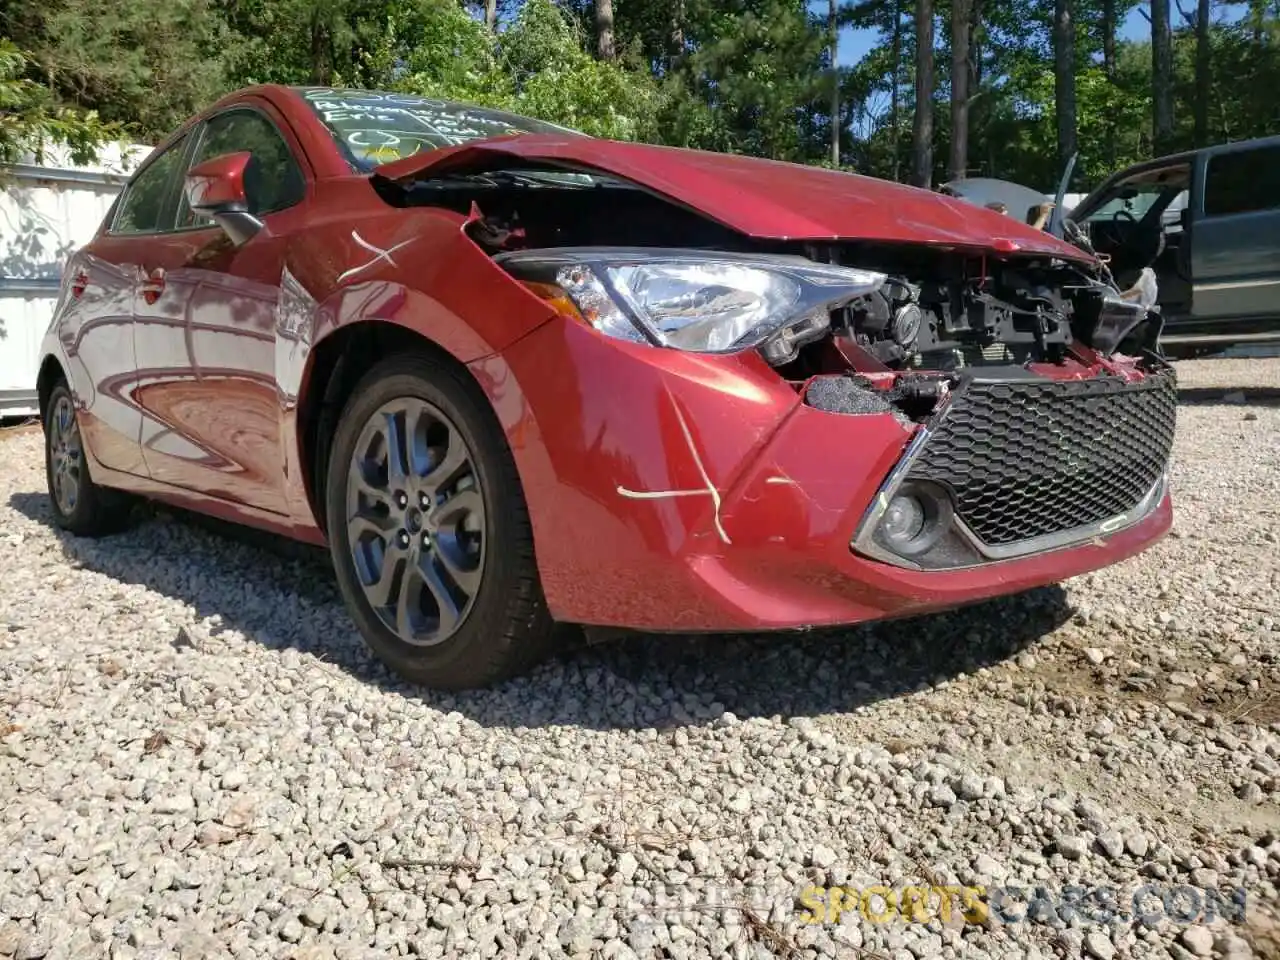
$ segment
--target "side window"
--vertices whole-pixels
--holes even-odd
[[[183,136],[147,165],[126,188],[116,207],[116,213],[111,228],[111,233],[122,234],[146,233],[173,229],[173,200],[177,178],[181,172],[187,137]]]
[[[292,206],[304,197],[304,182],[301,170],[291,150],[272,122],[256,111],[239,109],[221,114],[207,121],[192,161],[192,166],[221,155],[245,151],[251,152],[253,158],[246,171],[245,184],[251,213],[263,215]],[[185,228],[203,223],[189,210],[183,197],[178,224]]]
[[[1205,184],[1204,208],[1206,216],[1220,216],[1280,208],[1280,145],[1213,155],[1209,158]]]

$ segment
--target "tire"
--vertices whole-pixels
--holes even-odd
[[[91,477],[75,412],[75,403],[66,382],[59,380],[51,391],[44,418],[46,481],[54,519],[57,526],[79,536],[96,537],[119,531],[129,524],[132,499],[122,492],[98,486]]]
[[[383,359],[356,385],[338,421],[328,462],[325,492],[328,539],[339,586],[352,617],[370,650],[396,673],[413,682],[440,689],[457,690],[487,686],[527,670],[549,653],[553,627],[538,578],[531,527],[516,468],[502,431],[484,395],[465,372],[444,361],[414,355]]]

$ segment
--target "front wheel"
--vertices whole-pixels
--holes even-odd
[[[380,362],[355,388],[338,423],[327,473],[326,502],[328,537],[341,593],[366,643],[391,669],[412,681],[445,690],[485,686],[528,668],[547,653],[553,628],[538,581],[530,523],[514,463],[499,426],[480,391],[460,370],[427,357],[397,357]]]

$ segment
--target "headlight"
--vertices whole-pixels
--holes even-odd
[[[759,345],[769,360],[778,364],[794,357],[798,345],[821,336],[829,327],[829,310],[879,288],[886,278],[881,274],[858,269],[818,264],[799,257],[718,254],[699,251],[588,249],[529,251],[499,256],[498,261],[519,278],[553,285],[566,293],[585,321],[603,333],[623,339],[698,352],[725,353]]]

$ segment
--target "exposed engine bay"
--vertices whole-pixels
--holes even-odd
[[[944,371],[964,367],[1062,361],[1076,339],[1092,345],[1092,336],[1104,312],[1120,310],[1133,320],[1139,313],[1114,304],[1115,290],[1102,279],[1090,277],[1078,266],[1057,261],[1001,259],[917,248],[831,251],[836,260],[883,271],[889,278],[881,289],[842,307],[833,315],[833,333],[847,337],[890,369],[919,368]]]
[[[1135,354],[1154,347],[1159,331],[1159,314],[1120,296],[1106,267],[1011,251],[998,253],[934,245],[878,242],[820,244],[755,240],[630,183],[607,176],[542,169],[507,169],[448,175],[380,189],[391,204],[442,206],[471,217],[467,229],[473,241],[500,259],[524,251],[596,247],[671,248],[732,253],[801,256],[814,263],[876,271],[886,278],[877,290],[830,306],[828,322],[795,329],[781,346],[776,341],[760,352],[786,379],[796,381],[837,370],[946,372],[976,367],[1070,362],[1073,345],[1081,344],[1106,356],[1121,347]]]

